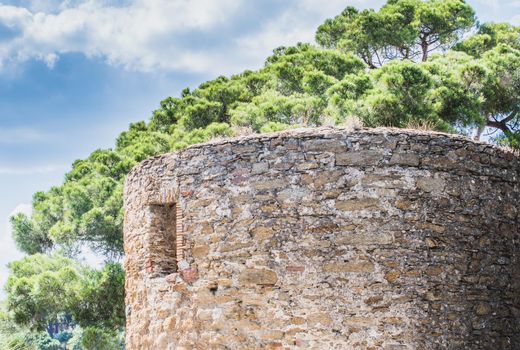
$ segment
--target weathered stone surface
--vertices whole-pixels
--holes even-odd
[[[393,283],[399,278],[401,274],[400,271],[390,271],[386,273],[384,277],[389,283]]]
[[[520,277],[519,158],[504,150],[453,135],[388,129],[346,131],[332,128],[319,128],[223,140],[146,160],[129,174],[125,189],[125,252],[127,319],[126,341],[128,350],[219,349],[494,349],[517,350],[520,343]]]
[[[362,198],[358,199],[342,200],[336,202],[336,208],[343,211],[354,211],[366,209],[376,208],[380,201],[375,198]]]
[[[413,153],[394,153],[390,159],[389,164],[395,165],[414,166],[418,166],[420,163],[420,159],[418,155]]]
[[[331,263],[325,264],[323,270],[326,272],[339,273],[343,272],[350,273],[374,272],[374,266],[371,262],[365,261],[360,262],[356,262],[336,263]]]
[[[270,270],[264,269],[247,269],[243,271],[240,277],[240,281],[244,284],[272,285],[276,284],[278,278],[275,272]]]
[[[439,193],[443,191],[445,187],[445,181],[441,178],[420,178],[417,182],[417,187],[421,190],[425,191],[426,192],[434,192]]]
[[[198,279],[198,272],[196,269],[188,268],[189,269],[181,270],[180,271],[180,275],[183,280],[187,283],[191,283],[190,284],[194,282]]]
[[[371,166],[376,165],[383,159],[383,155],[381,150],[362,150],[360,151],[350,151],[346,153],[340,153],[336,155],[336,164],[339,165],[364,166]]]

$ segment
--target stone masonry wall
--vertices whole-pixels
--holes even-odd
[[[347,131],[330,127],[244,137],[194,146],[182,151],[146,160],[129,174],[125,190],[125,251],[127,319],[127,349],[390,349],[520,349],[520,223],[518,203],[520,199],[520,159],[508,151],[452,135],[388,129]]]

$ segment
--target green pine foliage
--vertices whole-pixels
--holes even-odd
[[[50,323],[60,322],[64,315],[70,315],[74,323],[83,327],[90,327],[95,326],[115,329],[124,327],[124,271],[119,263],[108,263],[99,271],[80,264],[74,260],[58,254],[33,254],[8,265],[11,273],[5,287],[8,296],[7,307],[10,311],[10,315],[16,324],[24,326],[31,330],[44,331]]]

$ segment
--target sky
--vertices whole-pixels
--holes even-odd
[[[384,0],[68,0],[0,0],[0,286],[4,284],[8,272],[6,264],[23,256],[12,241],[8,218],[15,212],[30,213],[32,195],[61,183],[73,160],[84,158],[95,149],[112,147],[116,136],[133,122],[148,119],[161,100],[168,96],[178,96],[184,87],[193,87],[214,77],[260,68],[271,51],[278,46],[313,41],[314,31],[324,20],[338,14],[348,5],[360,8],[380,8]],[[507,22],[520,25],[520,0],[467,0],[475,9],[481,22]]]

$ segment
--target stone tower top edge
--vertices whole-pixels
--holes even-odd
[[[130,171],[128,178],[132,178],[139,175],[143,169],[151,167],[155,164],[164,163],[165,159],[189,154],[197,150],[235,144],[255,142],[266,142],[277,139],[338,138],[336,137],[352,138],[372,136],[380,136],[414,138],[435,138],[444,139],[449,144],[458,144],[460,148],[471,145],[474,152],[481,153],[486,153],[492,157],[504,158],[511,161],[515,160],[520,168],[520,154],[512,150],[494,145],[481,141],[477,141],[462,135],[431,131],[425,131],[413,129],[406,129],[389,127],[367,128],[359,128],[357,129],[326,126],[321,127],[288,129],[283,131],[263,134],[255,133],[241,136],[217,139],[202,143],[192,145],[184,149],[151,157],[141,162]]]

